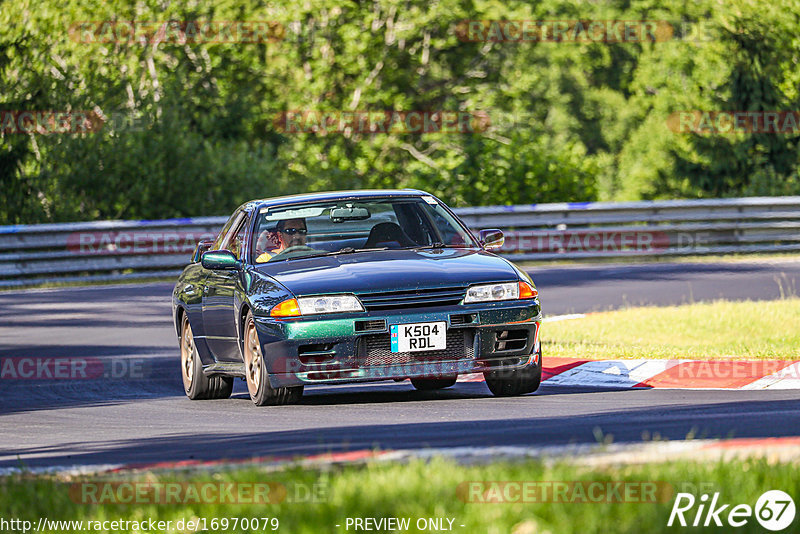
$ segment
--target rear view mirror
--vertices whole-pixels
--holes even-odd
[[[371,215],[370,211],[366,208],[362,207],[347,206],[345,207],[339,207],[331,209],[330,216],[331,220],[336,223],[347,221],[357,221],[369,219]]]
[[[501,230],[497,229],[485,229],[480,231],[480,242],[484,249],[489,250],[498,249],[502,247],[504,243],[504,236]]]
[[[205,252],[202,256],[201,262],[203,267],[210,270],[236,270],[241,267],[241,263],[231,251],[225,250],[217,250],[213,251]]]

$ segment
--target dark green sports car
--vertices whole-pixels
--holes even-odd
[[[416,389],[438,389],[454,385],[459,374],[483,373],[488,387],[496,395],[517,395],[535,391],[540,384],[542,365],[539,332],[541,313],[538,292],[529,276],[510,262],[490,252],[504,243],[500,230],[481,230],[479,240],[437,197],[418,190],[352,191],[300,195],[247,202],[235,211],[214,241],[201,242],[173,290],[173,316],[180,340],[182,377],[186,393],[190,399],[228,398],[235,377],[245,378],[252,401],[259,405],[297,402],[306,384],[325,384],[409,378]]]

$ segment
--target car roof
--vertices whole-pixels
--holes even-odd
[[[357,199],[397,197],[406,197],[433,196],[424,191],[413,189],[389,189],[387,190],[348,190],[323,192],[300,194],[250,201],[243,205],[249,207],[273,207],[308,202]]]

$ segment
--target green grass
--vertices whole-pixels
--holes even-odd
[[[545,357],[610,358],[724,359],[800,359],[800,298],[793,297],[775,301],[739,302],[720,301],[668,307],[641,307],[591,314],[584,318],[544,324],[541,333]]]
[[[548,465],[535,461],[466,466],[440,459],[427,462],[415,461],[409,464],[374,463],[331,470],[294,469],[270,473],[253,468],[222,472],[191,475],[191,481],[248,483],[278,482],[290,489],[302,485],[324,484],[327,490],[317,502],[285,502],[278,504],[187,504],[85,505],[74,501],[69,494],[70,484],[97,480],[82,478],[65,481],[47,477],[16,476],[0,479],[0,517],[26,519],[36,523],[39,518],[86,520],[177,520],[184,518],[278,517],[280,524],[278,532],[307,533],[344,532],[347,517],[409,517],[413,525],[419,517],[448,517],[454,519],[454,532],[525,534],[544,531],[556,534],[599,532],[664,532],[670,530],[666,526],[676,491],[689,491],[699,498],[701,493],[719,491],[721,503],[754,505],[759,495],[768,489],[780,489],[797,498],[800,494],[800,478],[792,465],[773,465],[759,459],[700,462],[685,461],[591,469],[564,463]],[[661,484],[656,502],[566,502],[466,503],[459,495],[459,485],[469,481],[654,482]],[[138,481],[162,482],[185,480],[179,474],[138,474]],[[736,532],[763,532],[752,517],[748,524]]]

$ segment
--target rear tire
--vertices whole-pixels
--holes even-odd
[[[233,387],[233,378],[221,376],[208,376],[204,374],[201,361],[197,350],[188,316],[184,313],[181,325],[180,347],[181,351],[181,372],[185,393],[189,399],[194,400],[225,399],[230,397]]]
[[[422,391],[428,391],[441,389],[453,386],[457,380],[457,375],[447,376],[432,378],[411,378],[411,382],[415,389]]]
[[[302,397],[304,386],[298,386],[273,388],[270,383],[265,359],[262,353],[261,345],[257,334],[256,327],[252,313],[248,311],[244,326],[243,348],[246,380],[251,399],[257,406],[272,405],[283,405],[297,403]]]
[[[537,390],[541,382],[542,372],[542,360],[541,351],[538,355],[538,362],[534,364],[530,364],[522,368],[510,370],[501,370],[485,372],[484,375],[486,384],[493,395],[503,397],[520,395],[533,392]]]

